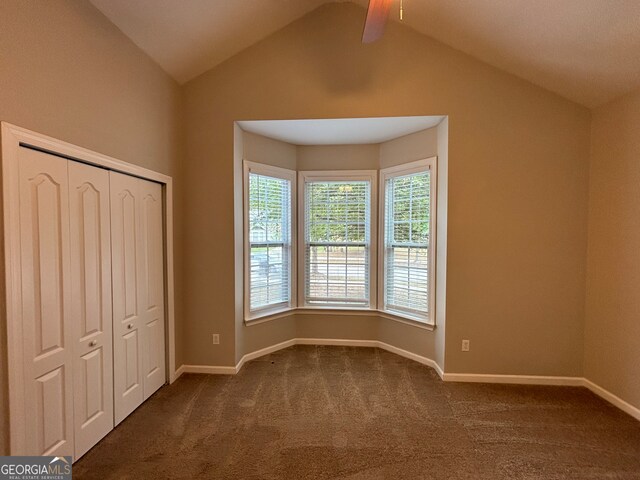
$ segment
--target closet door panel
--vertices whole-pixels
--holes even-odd
[[[38,431],[37,436],[31,438],[35,438],[37,442],[37,451],[44,455],[52,455],[62,451],[69,452],[73,445],[73,441],[68,434],[69,422],[69,411],[66,404],[68,376],[64,374],[69,370],[64,365],[46,373],[36,379],[36,399],[35,420]]]
[[[163,222],[162,187],[156,183],[139,179],[140,184],[141,204],[141,241],[142,251],[140,257],[141,277],[140,300],[141,312],[145,331],[142,337],[143,345],[144,390],[146,399],[166,382],[165,354],[164,290]]]
[[[141,202],[139,188],[139,179],[110,171],[110,182],[112,258],[113,327],[114,349],[114,416],[116,425],[141,404],[144,399],[144,377],[142,359],[143,338],[145,325],[141,315],[141,282],[139,265],[142,248],[140,234],[140,214]]]
[[[74,385],[75,459],[79,458],[113,428],[112,304],[111,287],[110,191],[108,171],[75,162],[69,162],[69,196],[72,294],[72,320],[74,327]]]
[[[27,451],[18,453],[36,455],[73,455],[73,369],[72,330],[69,318],[70,298],[69,230],[67,160],[45,153],[21,147],[19,151],[20,243],[22,285],[22,335],[24,362],[25,415]]]

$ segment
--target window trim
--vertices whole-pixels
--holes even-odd
[[[244,272],[243,287],[244,322],[248,325],[277,319],[298,313],[348,314],[358,315],[377,314],[384,318],[431,330],[435,327],[436,306],[437,230],[437,156],[427,158],[377,170],[351,170],[297,171],[246,160],[243,161],[243,246]],[[370,282],[369,289],[370,303],[368,307],[351,307],[340,304],[319,305],[315,304],[305,304],[306,254],[304,231],[305,225],[305,184],[307,180],[316,181],[369,181],[371,186],[370,250],[369,254],[370,270]],[[431,268],[429,280],[433,287],[429,293],[429,317],[425,319],[403,312],[387,309],[384,304],[385,274],[384,224],[385,220],[385,185],[388,178],[426,171],[431,170],[431,209],[430,230],[432,234],[429,260]],[[279,304],[263,308],[251,313],[249,290],[250,249],[248,208],[249,204],[249,172],[287,180],[291,182],[290,300],[288,304]]]
[[[353,309],[329,308],[308,308],[300,307],[270,314],[244,323],[247,327],[297,315],[334,315],[352,317],[361,316],[383,318],[420,329],[431,331],[435,330],[437,326],[420,321],[412,320],[406,317],[401,317],[395,314],[379,310]]]
[[[289,311],[295,309],[297,304],[297,244],[297,181],[296,171],[274,166],[243,160],[243,167],[243,271],[244,275],[243,284],[244,290],[243,295],[244,317],[245,323],[265,317]],[[289,302],[284,302],[259,308],[252,312],[250,306],[250,246],[249,223],[249,173],[290,181],[291,188],[290,209],[291,216],[290,223],[291,233],[289,255],[289,279],[290,297]]]
[[[436,242],[437,236],[437,156],[431,157],[395,166],[386,168],[380,170],[379,186],[380,200],[378,207],[379,224],[378,235],[378,243],[380,247],[378,251],[378,268],[377,272],[378,292],[378,310],[383,313],[431,326],[435,326],[436,292],[436,273],[437,263],[436,256],[437,246]],[[386,255],[385,242],[385,233],[386,213],[385,208],[386,198],[386,181],[391,178],[419,173],[430,170],[430,213],[429,266],[429,312],[427,317],[420,317],[404,312],[387,308],[385,298],[386,279],[385,272]]]
[[[298,269],[298,308],[310,310],[332,310],[375,311],[377,307],[377,275],[378,269],[377,264],[378,256],[377,252],[378,238],[377,232],[378,210],[378,199],[377,195],[378,179],[378,170],[329,170],[325,171],[298,171],[298,252],[299,256]],[[305,232],[305,201],[306,191],[305,186],[308,181],[320,182],[325,181],[370,181],[370,229],[369,236],[370,240],[369,249],[369,306],[360,306],[349,307],[343,304],[307,304],[306,299],[306,264],[307,260]]]

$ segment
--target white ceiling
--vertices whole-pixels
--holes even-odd
[[[105,15],[168,73],[180,83],[184,83],[207,71],[223,61],[323,4],[327,0],[89,0]]]
[[[333,145],[376,144],[433,127],[439,124],[444,117],[440,116],[415,116],[413,117],[353,118],[347,119],[272,120],[260,121],[239,121],[238,123],[243,130],[296,145]]]
[[[405,23],[426,34],[488,63],[586,106],[594,107],[640,86],[640,0],[405,0]]]
[[[500,68],[589,107],[596,106],[640,86],[640,0],[404,0],[405,24],[425,34]],[[104,14],[180,83],[188,81],[317,7],[332,0],[91,0]],[[353,0],[365,7],[368,0]],[[397,7],[392,10],[392,17],[397,17]]]

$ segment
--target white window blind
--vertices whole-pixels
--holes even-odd
[[[431,181],[430,170],[406,175],[401,175],[389,178],[385,181],[384,248],[385,262],[384,283],[385,309],[404,313],[424,319],[429,317],[431,287],[430,283],[431,197]]]
[[[289,305],[291,298],[291,246],[292,242],[291,209],[291,199],[292,181],[249,172],[248,213],[249,259],[249,304],[251,312],[262,309]]]
[[[305,214],[304,236],[305,240],[305,303],[311,305],[322,305],[360,307],[368,307],[370,302],[370,277],[369,273],[371,214],[370,202],[371,198],[371,181],[310,181],[305,184],[305,196],[304,200]]]

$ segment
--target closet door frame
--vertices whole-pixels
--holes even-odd
[[[6,315],[7,335],[6,342],[7,348],[9,391],[9,435],[11,456],[23,454],[27,448],[25,403],[21,311],[21,262],[20,253],[19,180],[18,160],[20,148],[30,148],[70,160],[131,175],[162,184],[163,198],[165,297],[166,367],[169,384],[176,380],[175,349],[173,231],[173,189],[171,177],[88,150],[2,121],[0,129],[2,148],[1,168],[2,176],[5,285],[6,310],[0,316]]]

